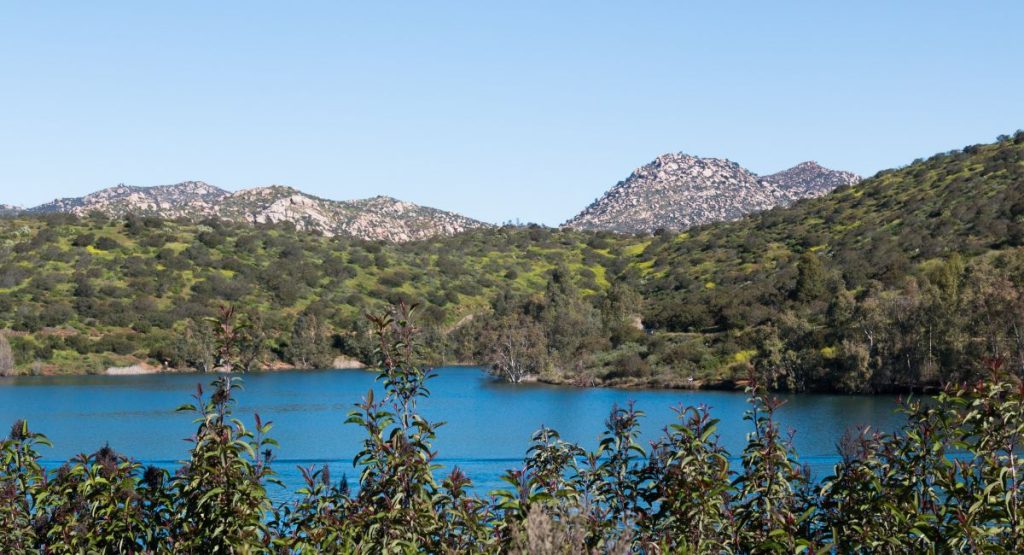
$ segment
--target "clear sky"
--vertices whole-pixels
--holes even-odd
[[[1024,128],[1024,2],[554,2],[535,2],[8,2],[0,10],[0,202],[30,206],[61,196],[77,196],[119,183],[153,185],[200,179],[230,190],[283,183],[326,198],[345,199],[385,194],[495,222],[518,219],[556,226],[639,166],[668,151],[729,158],[759,173],[770,173],[806,160],[866,174]]]

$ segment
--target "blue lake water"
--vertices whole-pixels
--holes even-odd
[[[742,393],[702,391],[583,389],[532,384],[516,385],[502,384],[477,368],[453,367],[437,369],[438,377],[430,383],[431,397],[421,401],[421,410],[429,419],[446,421],[436,442],[440,465],[461,467],[484,493],[500,486],[499,476],[507,469],[520,467],[531,434],[543,424],[559,431],[563,438],[594,448],[611,406],[632,400],[646,415],[643,425],[644,438],[651,439],[676,418],[672,406],[708,404],[719,423],[720,442],[736,457],[741,452],[751,425],[742,418],[749,405]],[[197,383],[207,384],[213,377],[194,374],[159,374],[139,376],[100,376],[0,378],[0,424],[4,432],[18,417],[27,419],[32,430],[48,435],[55,447],[43,450],[43,457],[53,465],[79,453],[91,452],[106,444],[142,462],[171,466],[186,456],[189,445],[184,439],[194,431],[191,414],[174,412],[176,407],[189,401]],[[236,414],[250,426],[253,412],[274,423],[271,435],[281,443],[274,467],[292,488],[298,483],[297,465],[330,464],[333,476],[355,476],[351,462],[360,445],[362,429],[343,423],[349,410],[372,388],[379,389],[373,373],[355,370],[327,370],[251,374],[244,376],[244,390],[239,393]],[[787,401],[778,414],[783,426],[794,431],[793,441],[802,459],[819,476],[829,472],[836,459],[835,445],[846,429],[865,424],[888,432],[899,426],[903,418],[894,413],[895,396],[781,395]]]

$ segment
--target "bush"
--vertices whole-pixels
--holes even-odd
[[[121,245],[117,241],[109,237],[104,236],[97,239],[94,243],[95,248],[102,251],[110,251],[118,249]]]
[[[545,427],[534,434],[522,465],[503,475],[507,486],[488,498],[472,495],[470,479],[456,468],[439,480],[432,445],[439,427],[421,416],[417,404],[433,374],[417,364],[417,331],[405,306],[371,319],[384,393],[379,399],[371,389],[350,414],[347,422],[362,428],[365,436],[354,462],[360,469],[358,492],[331,477],[326,467],[301,469],[305,484],[291,500],[274,505],[266,489],[274,481],[272,425],[255,415],[252,429],[231,415],[239,382],[231,377],[218,377],[209,396],[199,386],[194,402],[178,409],[195,415],[197,427],[188,458],[176,473],[142,465],[106,446],[52,471],[42,468],[38,449],[50,443],[19,420],[0,448],[0,549],[4,552],[187,552],[191,553],[364,552],[499,553],[503,552],[586,553],[675,552],[699,553],[886,552],[1021,552],[1024,534],[1015,517],[1024,495],[1018,485],[1024,477],[1024,388],[999,373],[999,363],[993,361],[991,379],[949,387],[930,402],[907,403],[905,428],[891,436],[865,430],[849,436],[839,445],[841,460],[821,484],[813,485],[774,416],[781,403],[767,396],[754,380],[749,390],[751,434],[734,470],[716,435],[717,422],[704,407],[679,408],[677,422],[646,448],[638,442],[642,413],[631,406],[612,408],[596,450],[588,453]]]

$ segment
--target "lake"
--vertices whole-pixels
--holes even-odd
[[[446,421],[436,442],[440,465],[461,467],[474,480],[478,491],[487,492],[501,485],[499,477],[504,470],[521,466],[530,435],[542,425],[557,429],[564,438],[594,448],[611,406],[633,400],[644,413],[643,435],[650,440],[675,419],[672,406],[706,404],[720,421],[721,442],[735,457],[741,453],[750,425],[742,417],[749,406],[743,393],[704,391],[584,389],[533,384],[513,385],[498,382],[478,368],[448,367],[437,370],[438,377],[430,382],[431,397],[420,402],[422,411],[429,419]],[[194,430],[191,414],[174,412],[176,407],[189,401],[197,383],[207,384],[215,377],[196,374],[157,374],[137,376],[97,376],[0,378],[0,423],[3,435],[17,418],[26,418],[32,430],[46,434],[54,443],[53,449],[44,448],[43,457],[53,465],[79,453],[94,451],[105,444],[144,463],[172,466],[184,457],[190,444],[184,441]],[[274,423],[271,435],[280,442],[275,468],[293,489],[299,481],[296,466],[329,463],[334,476],[356,476],[350,461],[360,446],[362,429],[343,423],[349,411],[375,384],[375,374],[358,370],[324,370],[249,374],[244,377],[244,390],[239,393],[236,414],[249,426],[254,411]],[[783,427],[795,430],[794,443],[802,459],[820,477],[828,473],[837,459],[835,445],[846,429],[864,424],[889,432],[899,426],[903,418],[895,413],[895,396],[849,396],[802,394],[780,396],[788,401],[778,412]]]

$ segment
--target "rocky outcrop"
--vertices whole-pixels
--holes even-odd
[[[10,205],[4,204],[0,204],[0,217],[5,216],[12,216],[20,213],[24,210],[17,206]]]
[[[192,218],[213,215],[219,202],[230,193],[201,181],[189,181],[178,184],[148,187],[130,186],[122,184],[95,192],[83,197],[58,199],[46,204],[30,209],[29,212],[60,212],[84,215],[96,211],[115,217],[121,217],[129,214],[150,215],[168,218]]]
[[[800,198],[824,194],[840,185],[854,183],[859,179],[853,174],[829,170],[811,162],[762,178],[728,159],[704,158],[678,153],[659,156],[652,162],[637,169],[564,225],[572,228],[632,233],[641,232],[649,233],[661,229],[680,230],[712,222],[738,219],[746,214],[789,204]]]
[[[273,186],[248,189],[232,193],[199,181],[191,181],[173,185],[146,187],[120,185],[93,193],[84,197],[61,199],[33,208],[32,212],[61,212],[82,215],[98,211],[117,218],[130,214],[195,220],[213,217],[235,222],[255,224],[290,223],[300,230],[318,232],[328,236],[341,235],[366,239],[398,242],[450,235],[487,224],[456,214],[384,197],[347,201],[337,201],[319,198],[285,186]]]
[[[226,198],[219,209],[219,214],[228,219],[253,223],[267,223],[290,222],[299,229],[320,232],[326,235],[340,235],[399,242],[451,235],[487,225],[460,215],[381,196],[353,201],[332,201],[312,196],[288,187],[272,186],[241,191]]]
[[[811,198],[825,195],[839,187],[854,185],[862,179],[852,172],[832,170],[819,165],[813,161],[808,161],[783,171],[762,177],[762,180],[773,184],[795,200],[802,198]]]
[[[728,160],[696,157],[680,153],[662,155],[650,163],[637,169],[625,180],[620,182],[565,225],[572,228],[629,232],[652,232],[660,228],[683,229],[708,222],[735,219],[749,212],[770,208],[785,201],[786,195],[773,185],[761,182],[755,174]]]

